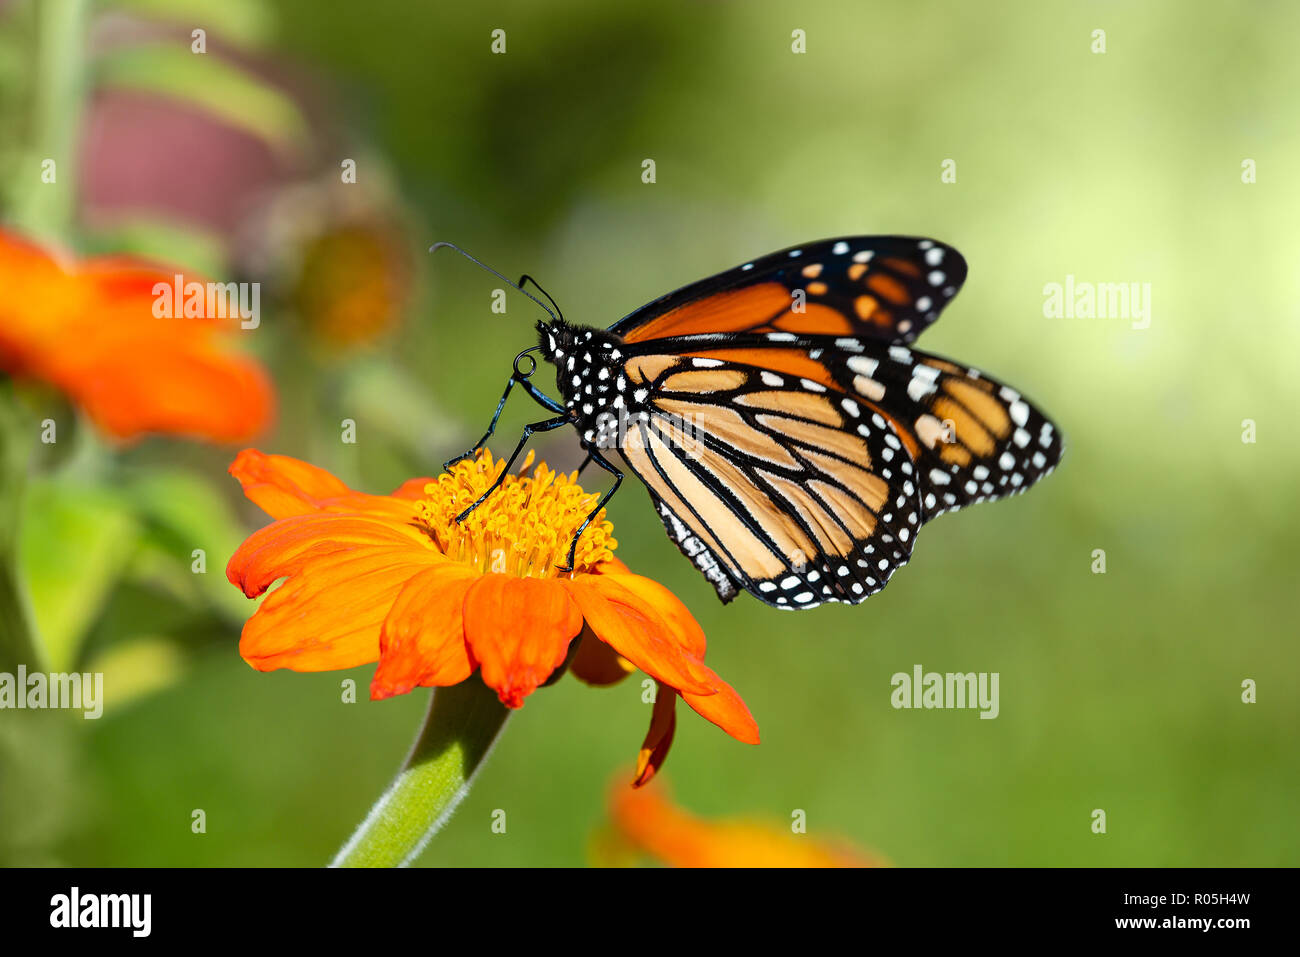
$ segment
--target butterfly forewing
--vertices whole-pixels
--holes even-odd
[[[958,251],[935,240],[912,237],[866,236],[825,240],[776,252],[670,293],[622,319],[609,329],[629,343],[696,333],[728,334],[765,332],[854,336],[885,342],[910,343],[933,321],[960,289],[966,277],[966,263]]]

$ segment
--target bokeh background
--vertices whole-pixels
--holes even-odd
[[[494,280],[452,254],[423,252],[435,239],[458,242],[506,273],[536,275],[573,321],[603,326],[663,292],[776,248],[842,233],[929,234],[959,247],[971,266],[966,288],[922,343],[1018,385],[1058,420],[1069,443],[1062,469],[1027,496],[945,517],[924,531],[909,567],[867,604],[784,616],[745,597],[725,609],[667,538],[635,482],[611,506],[622,558],[681,594],[709,634],[709,663],[742,693],[762,728],[762,746],[742,746],[683,708],[667,774],[681,803],[698,814],[788,820],[802,808],[811,835],[839,836],[901,865],[1293,865],[1300,860],[1296,731],[1300,724],[1295,612],[1300,512],[1296,507],[1300,254],[1297,175],[1300,8],[1288,3],[872,4],[505,2],[491,5],[228,0],[0,3],[0,186],[4,222],[36,230],[63,201],[64,241],[83,251],[128,250],[263,286],[263,325],[251,343],[276,374],[281,417],[258,447],[307,458],[371,492],[432,471],[480,431],[539,312],[515,293],[504,316],[490,310]],[[24,513],[23,564],[50,661],[108,675],[105,717],[0,711],[0,856],[5,862],[104,865],[315,865],[328,860],[396,771],[425,712],[427,692],[374,704],[363,699],[370,673],[256,674],[236,654],[239,626],[254,607],[223,580],[225,557],[262,520],[223,471],[234,450],[150,440],[120,449],[82,429],[35,462]],[[591,864],[612,776],[628,770],[649,718],[636,681],[597,691],[568,678],[528,698],[459,813],[420,859],[426,866]],[[892,709],[890,676],[920,663],[926,670],[1000,672],[1001,715]],[[1080,280],[1151,283],[1152,323],[1044,317],[1044,284]],[[43,194],[31,165],[63,130],[77,190]],[[572,436],[537,442],[552,463],[577,464]],[[496,449],[536,412],[521,400],[509,408]],[[59,398],[27,397],[34,423]],[[210,554],[206,576],[189,572],[194,547]],[[342,678],[355,678],[363,700],[341,702]],[[338,441],[342,418],[357,422],[357,444]],[[1243,679],[1258,681],[1258,703],[1241,702]],[[191,53],[193,29],[206,29],[207,54]],[[506,54],[490,52],[492,30],[506,30]],[[340,163],[356,160],[357,183],[341,183]],[[207,833],[190,832],[194,808],[206,811]],[[1107,834],[1090,830],[1095,808],[1107,811]],[[806,30],[807,53],[791,52],[793,30]],[[506,834],[490,830],[494,809],[507,811]],[[643,159],[656,161],[656,183],[642,183]]]

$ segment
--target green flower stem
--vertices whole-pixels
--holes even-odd
[[[34,93],[28,158],[34,165],[9,173],[12,182],[24,184],[15,194],[10,220],[43,240],[62,240],[74,212],[74,185],[77,173],[73,154],[85,90],[85,36],[87,0],[47,0],[38,11]],[[0,377],[0,670],[11,672],[20,663],[34,669],[43,666],[43,653],[35,635],[18,560],[17,546],[23,493],[31,447],[30,422],[25,421],[8,380]],[[39,160],[51,158],[58,164],[55,183],[41,183]]]
[[[43,0],[38,6],[34,94],[28,160],[36,165],[18,172],[19,182],[30,183],[15,195],[10,220],[38,238],[47,241],[62,241],[75,213],[77,167],[75,153],[86,88],[86,35],[89,0]],[[40,163],[47,158],[56,162],[56,183],[42,183]]]
[[[485,761],[509,714],[494,692],[475,675],[460,684],[435,690],[424,725],[401,771],[333,861],[330,867],[393,867],[409,865],[445,823],[468,792],[475,774]]]

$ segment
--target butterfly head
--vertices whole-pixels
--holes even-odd
[[[541,351],[546,360],[556,365],[560,365],[565,356],[571,354],[574,342],[573,333],[573,328],[561,319],[555,319],[549,323],[542,321],[538,321],[537,328],[539,335],[539,343]]]
[[[624,400],[621,394],[628,384],[622,370],[622,340],[606,331],[579,325],[570,325],[560,318],[548,323],[538,322],[539,348],[544,358],[556,367],[556,381],[561,401],[579,423],[580,430],[584,429],[609,407],[622,408]]]

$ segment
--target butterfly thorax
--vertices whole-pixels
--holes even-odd
[[[583,438],[590,442],[598,431],[602,416],[617,415],[628,406],[627,390],[628,385],[623,369],[625,358],[625,346],[621,338],[604,330],[554,320],[551,324],[539,323],[540,345],[544,359],[556,366],[558,390],[565,408],[573,417]]]

